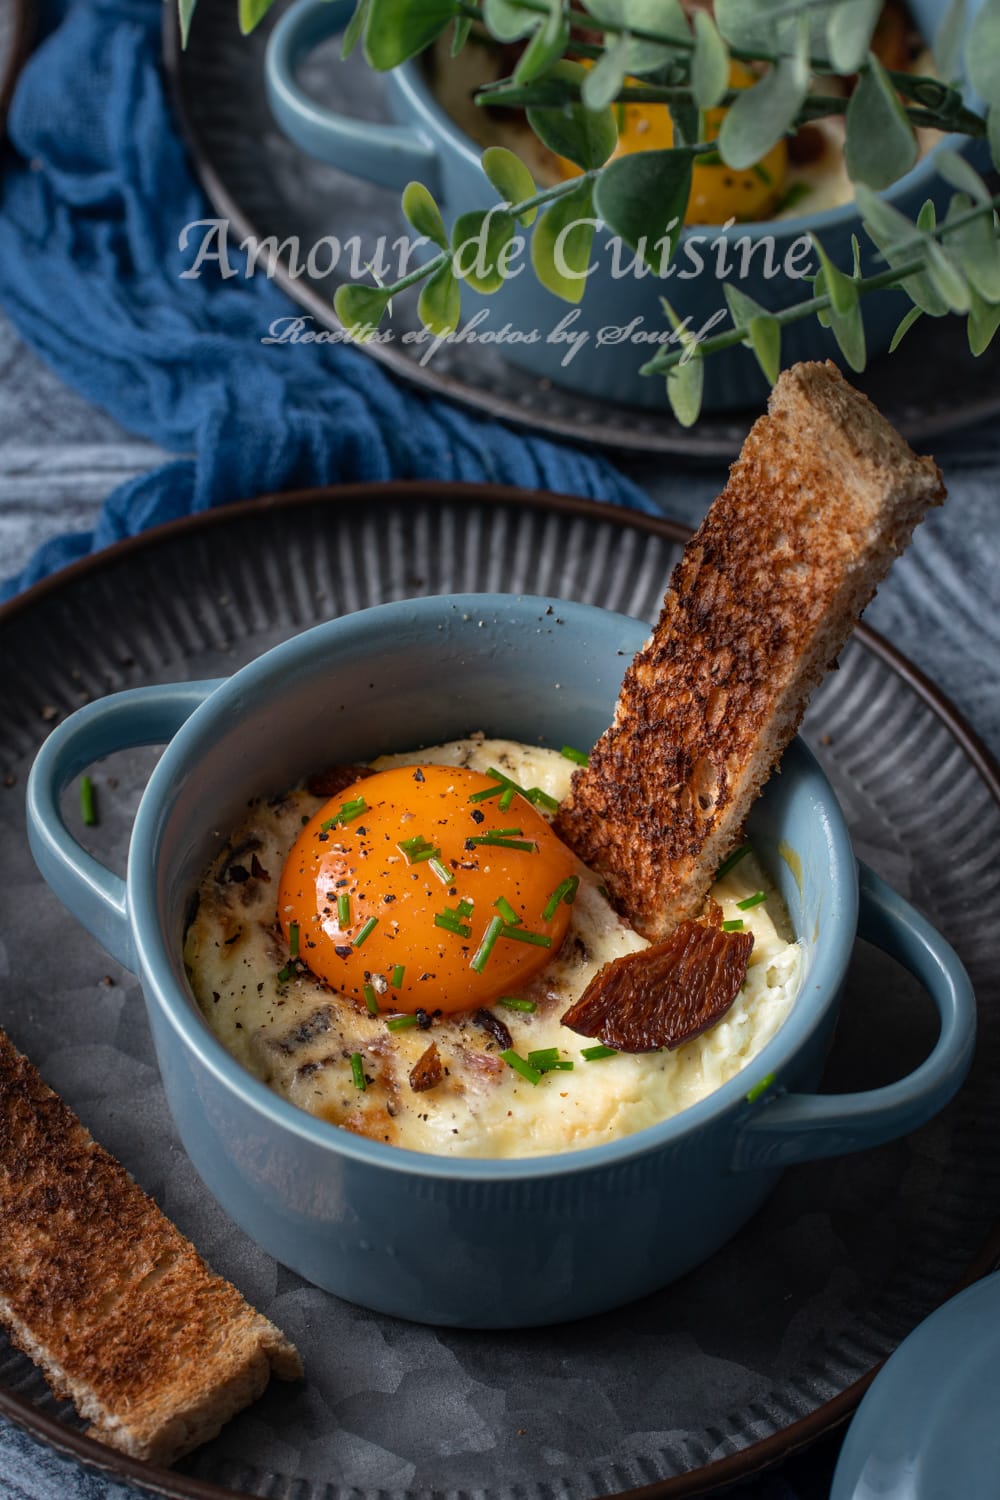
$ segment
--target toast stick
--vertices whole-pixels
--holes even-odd
[[[302,1376],[298,1353],[276,1327],[250,1307],[233,1285],[210,1272],[197,1253],[116,1160],[95,1143],[79,1120],[0,1030],[0,1317],[15,1344],[39,1364],[56,1394],[73,1401],[80,1416],[91,1420],[90,1435],[132,1456],[167,1465],[217,1434],[223,1423],[262,1393],[272,1373],[285,1380]]]
[[[656,628],[625,674],[612,725],[602,736],[557,814],[556,831],[587,865],[600,873],[617,908],[651,941],[664,940],[682,919],[698,913],[719,865],[738,840],[747,812],[800,723],[811,693],[832,666],[865,606],[926,511],[946,497],[939,470],[930,458],[918,458],[880,413],[828,363],[799,364],[779,376],[765,414],[754,424],[728,479],[674,571]]]

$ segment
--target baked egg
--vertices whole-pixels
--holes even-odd
[[[711,891],[725,922],[752,932],[754,944],[743,988],[721,1022],[673,1050],[631,1054],[596,1045],[562,1025],[561,1017],[607,962],[649,946],[612,908],[598,879],[556,837],[547,820],[568,790],[575,762],[559,751],[474,736],[408,755],[384,757],[329,799],[302,789],[254,802],[201,883],[183,955],[194,994],[209,1027],[242,1065],[292,1103],[344,1129],[414,1150],[467,1157],[525,1157],[601,1144],[667,1118],[713,1091],[746,1066],[780,1027],[795,1001],[802,956],[780,899],[750,850],[731,865]]]

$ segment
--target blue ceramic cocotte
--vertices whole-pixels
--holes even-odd
[[[513,1327],[561,1321],[608,1309],[661,1287],[710,1255],[755,1212],[788,1164],[874,1146],[921,1126],[956,1092],[971,1061],[975,1027],[973,994],[957,957],[927,922],[869,870],[857,868],[836,798],[806,747],[795,741],[752,814],[749,834],[786,903],[804,953],[802,989],[785,1025],[744,1071],[695,1106],[646,1130],[598,1147],[523,1160],[450,1159],[409,1151],[341,1131],[285,1102],[236,1063],[208,1030],[189,991],[181,958],[185,916],[204,871],[252,797],[287,789],[317,767],[446,740],[474,730],[553,745],[593,743],[610,721],[623,670],[649,631],[643,622],[565,601],[489,594],[399,601],[329,621],[271,650],[228,680],[148,686],[89,703],[53,731],[37,756],[28,787],[29,832],[36,861],[53,890],[107,950],[140,977],[168,1101],[182,1141],[209,1190],[260,1246],[311,1281],[357,1304],[413,1320],[470,1327]],[[815,1095],[837,1016],[838,1002],[856,931],[905,964],[926,986],[940,1014],[940,1036],[929,1058],[903,1080],[869,1093]],[[58,799],[70,780],[96,759],[120,747],[169,741],[136,812],[125,882],[83,850],[63,825]],[[753,1104],[746,1095],[771,1074],[774,1081]]]
[[[687,227],[682,232],[666,278],[629,271],[633,255],[626,248],[615,266],[612,235],[599,227],[580,305],[562,302],[538,283],[525,253],[512,268],[514,275],[494,296],[481,299],[463,287],[462,326],[479,311],[491,310],[485,329],[541,334],[535,343],[504,341],[499,350],[510,363],[592,397],[658,409],[666,406],[662,378],[643,377],[638,370],[658,349],[642,337],[671,331],[660,300],[664,295],[695,332],[726,307],[722,290],[725,279],[770,310],[779,310],[812,296],[811,283],[803,278],[818,267],[807,234],[815,231],[833,262],[849,273],[853,265],[852,235],[858,238],[865,276],[883,270],[853,202],[781,220]],[[284,134],[312,156],[368,181],[400,192],[411,179],[424,182],[442,205],[447,223],[460,212],[493,207],[499,200],[480,168],[481,148],[458,128],[436,99],[419,56],[384,76],[391,125],[352,118],[309,95],[298,80],[298,69],[312,50],[345,27],[354,9],[354,0],[296,0],[276,24],[267,48],[266,81],[270,110]],[[703,406],[708,410],[759,405],[769,388],[751,351],[737,346],[705,361]],[[968,150],[968,138],[950,134],[881,196],[912,219],[929,197],[942,218],[954,190],[935,172],[936,149]],[[896,289],[865,295],[864,316],[868,356],[885,352],[910,300]],[[834,337],[811,316],[782,330],[782,363],[839,356]],[[907,0],[909,10],[924,39],[931,42],[947,8],[947,0]],[[343,238],[357,232],[335,197],[330,199],[330,228]],[[330,96],[337,98],[337,62],[331,63]],[[574,354],[570,336],[587,334]],[[710,331],[719,332],[730,326],[728,315]],[[974,0],[966,24],[978,7]]]

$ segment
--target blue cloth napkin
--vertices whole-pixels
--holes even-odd
[[[162,0],[76,0],[56,21],[23,73],[10,115],[9,134],[21,161],[7,161],[0,218],[0,301],[21,334],[62,378],[133,431],[185,456],[117,489],[109,498],[94,531],[58,538],[41,548],[25,570],[0,588],[3,598],[69,561],[156,523],[258,493],[326,483],[410,478],[486,481],[572,492],[653,511],[656,507],[604,459],[518,432],[401,387],[367,356],[343,345],[261,345],[260,334],[292,305],[265,277],[221,279],[217,266],[204,265],[200,279],[179,279],[192,260],[177,248],[180,229],[211,212],[190,170],[165,93],[159,59]]]

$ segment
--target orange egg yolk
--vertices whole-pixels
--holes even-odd
[[[718,159],[697,159],[692,172],[692,186],[685,218],[685,224],[723,224],[731,217],[738,222],[763,220],[774,212],[783,194],[788,167],[788,148],[783,138],[752,168],[736,171]],[[612,158],[643,151],[671,149],[674,143],[672,122],[666,106],[631,103],[618,106],[620,136]],[[730,87],[742,89],[757,83],[756,75],[736,61],[730,63]],[[727,111],[723,106],[704,113],[705,140],[716,140]],[[564,177],[578,176],[581,169],[564,158],[557,158]]]
[[[566,935],[575,888],[575,858],[522,793],[505,798],[506,785],[495,778],[463,768],[429,765],[396,767],[356,782],[321,808],[302,829],[286,860],[278,891],[279,921],[292,951],[323,982],[373,1012],[457,1012],[477,1009],[512,994],[548,964]]]

